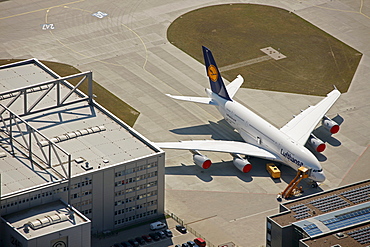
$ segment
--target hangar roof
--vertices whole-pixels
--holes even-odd
[[[1,133],[0,134],[0,157],[1,161],[0,170],[2,177],[2,196],[12,193],[44,184],[61,180],[66,178],[66,174],[68,159],[68,153],[71,157],[72,170],[71,177],[82,174],[154,154],[162,151],[156,147],[149,141],[134,130],[111,114],[97,103],[89,104],[88,100],[81,100],[81,91],[73,92],[68,98],[72,103],[56,107],[56,101],[60,101],[57,96],[60,92],[61,98],[67,97],[73,87],[69,88],[62,85],[42,83],[46,81],[54,81],[61,77],[35,59],[25,61],[0,67],[0,104],[5,105],[12,103],[9,109],[21,117],[13,120],[12,124],[4,125],[4,121],[0,122]],[[12,149],[11,140],[3,131],[12,126],[13,138],[23,144],[24,148]],[[37,105],[33,114],[24,114],[25,109],[30,108],[32,103]],[[31,150],[33,154],[33,164],[23,156]],[[27,95],[19,95],[13,90],[20,89],[27,91]],[[51,166],[39,161],[43,159],[47,161],[51,160]],[[33,146],[29,148],[29,139]],[[57,145],[48,145],[52,142]],[[56,157],[54,153],[60,153]],[[11,155],[14,150],[14,157]],[[8,112],[8,117],[12,115]]]

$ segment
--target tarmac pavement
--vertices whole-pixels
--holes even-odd
[[[197,139],[241,139],[238,135],[228,127],[214,107],[172,100],[164,94],[204,96],[204,89],[209,84],[204,72],[204,66],[168,42],[166,36],[167,26],[182,14],[201,7],[217,4],[228,3],[227,1],[191,0],[180,1],[168,0],[147,1],[139,0],[113,1],[85,0],[70,1],[66,0],[30,1],[13,0],[0,2],[0,58],[34,58],[66,63],[76,67],[82,71],[91,70],[96,81],[142,113],[133,127],[150,140],[155,142]],[[282,166],[283,179],[275,181],[270,178],[264,168],[265,160],[252,159],[253,169],[249,174],[242,174],[232,165],[230,154],[206,153],[214,163],[213,167],[203,171],[193,163],[190,153],[186,151],[166,150],[166,209],[174,213],[216,245],[232,242],[240,246],[263,246],[265,242],[265,217],[278,212],[277,194],[282,191],[295,174],[291,169]],[[256,0],[252,1],[232,1],[239,3],[265,4],[286,9],[293,12],[361,52],[363,56],[348,92],[344,93],[327,115],[333,117],[339,114],[344,120],[341,130],[332,141],[337,146],[329,146],[321,158],[328,179],[318,189],[311,189],[308,184],[303,184],[306,194],[328,189],[368,178],[370,171],[369,148],[370,105],[367,100],[370,96],[369,80],[370,76],[370,2],[357,0]],[[251,109],[276,126],[281,127],[303,108],[320,101],[321,97],[255,90],[242,88],[236,95],[236,100]]]

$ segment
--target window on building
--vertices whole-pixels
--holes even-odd
[[[269,221],[267,221],[267,229],[271,230],[272,226],[271,222]]]

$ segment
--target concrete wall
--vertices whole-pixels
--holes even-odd
[[[159,215],[164,214],[165,206],[165,153],[163,153],[158,155],[158,183],[157,187],[158,193],[158,206],[157,204],[158,213]]]
[[[138,222],[155,218],[164,213],[164,191],[165,183],[164,179],[165,169],[165,157],[164,153],[157,153],[153,155],[122,164],[95,170],[78,176],[71,179],[71,188],[70,193],[72,206],[76,208],[92,221],[91,226],[92,233],[96,233],[108,230],[112,230],[135,224]],[[19,193],[12,197],[10,196],[2,201],[1,215],[5,215],[35,206],[61,199],[66,202],[68,201],[68,183],[66,182],[56,183],[22,193]],[[157,180],[157,185],[130,193],[130,196],[137,196],[140,194],[156,191],[156,195],[129,203],[125,206],[135,207],[135,210],[125,213],[125,217],[131,216],[133,220],[116,226],[115,221],[120,217],[124,217],[115,215],[115,202],[117,198],[114,193],[118,190],[123,190],[127,187],[141,186]],[[157,162],[157,166],[142,170],[117,178],[114,173],[120,170],[132,168],[151,163],[152,162]],[[141,180],[116,188],[115,181],[122,180],[131,177],[140,176],[157,171],[157,176],[151,177]],[[157,204],[148,206],[144,208],[136,208],[138,203],[144,203],[155,200]],[[149,211],[156,211],[156,213],[137,219],[137,214],[145,214]],[[92,180],[91,185],[85,182]],[[85,192],[91,190],[91,194]],[[120,197],[126,199],[126,195]],[[92,202],[86,204],[87,201]]]
[[[279,225],[272,219],[268,217],[267,218],[267,223],[266,221],[267,226],[266,231],[266,245],[267,247],[269,243],[271,247],[292,247],[293,245],[294,240],[293,242],[295,232],[294,231],[294,227],[291,225],[285,226],[283,227]],[[268,240],[269,236],[268,236],[270,233],[270,237],[271,241]],[[269,223],[271,224],[270,229],[269,231],[268,227],[269,229]]]
[[[58,240],[62,241],[68,244],[67,247],[91,246],[91,225],[89,221],[87,223],[63,230],[28,240],[16,230],[11,227],[12,226],[7,225],[4,229],[1,234],[2,241],[1,242],[1,246],[28,247],[52,247],[54,243]]]
[[[0,237],[1,235],[1,242],[0,240],[1,246],[7,246],[12,247],[10,246],[19,247],[27,247],[28,242],[19,232],[14,230],[11,226],[6,224],[7,223],[2,222],[1,225],[1,232]]]
[[[81,225],[63,230],[34,239],[29,241],[27,247],[51,247],[59,241],[66,243],[68,247],[91,246],[91,226],[90,222],[85,224]],[[58,246],[60,245],[55,245]]]

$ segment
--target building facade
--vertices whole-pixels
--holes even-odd
[[[275,215],[267,217],[266,224],[266,246],[271,247],[333,246],[362,246],[370,244],[370,180],[363,181],[304,197],[295,200],[280,204],[279,213]]]
[[[88,72],[62,78],[35,59],[25,61],[0,67],[0,83],[6,90],[0,94],[1,119],[0,146],[1,199],[0,204],[1,223],[0,229],[7,229],[9,215],[16,215],[31,209],[35,211],[34,219],[29,215],[30,221],[39,220],[38,208],[46,204],[63,201],[71,211],[75,210],[88,220],[82,226],[85,233],[88,227],[90,233],[102,233],[159,217],[164,214],[164,169],[165,157],[164,152],[93,100],[92,81],[92,73]],[[17,239],[17,234],[8,232],[0,235],[0,243],[9,243],[10,239],[18,246],[26,246],[23,239]],[[80,76],[80,82],[88,84],[89,95],[84,94],[78,90],[78,86],[71,86],[67,81]],[[60,236],[77,225],[71,224],[65,229],[59,231]],[[49,240],[38,246],[52,246]],[[28,222],[22,227],[30,229]],[[73,239],[74,237],[66,235],[67,239]],[[69,240],[69,246],[76,246]],[[31,229],[35,233],[41,229]],[[57,221],[54,226],[63,224]],[[42,231],[52,227],[44,227]],[[47,236],[47,232],[39,236]],[[14,77],[14,73],[20,76]]]

